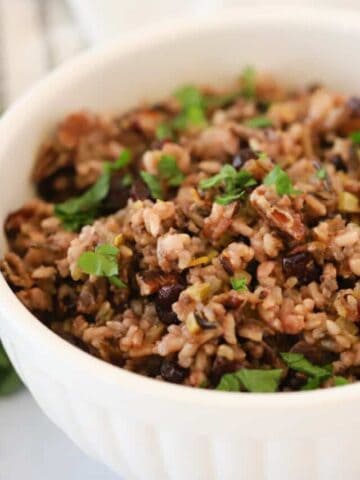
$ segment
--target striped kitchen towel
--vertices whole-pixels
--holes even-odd
[[[86,43],[77,24],[71,13],[65,0],[0,0],[0,106],[4,109],[35,82],[56,66],[85,47]]]

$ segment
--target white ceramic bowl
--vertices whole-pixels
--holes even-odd
[[[21,304],[0,277],[0,332],[12,361],[44,412],[82,448],[120,473],[125,479],[156,480],[279,480],[359,479],[360,467],[356,433],[360,425],[360,383],[324,391],[266,394],[241,394],[191,389],[159,382],[127,372],[97,360],[63,341],[40,323]],[[250,11],[228,12],[214,20],[171,25],[145,32],[141,37],[122,40],[103,49],[85,54],[50,76],[8,112],[0,122],[0,222],[30,195],[29,174],[36,149],[44,136],[66,112],[86,106],[94,109],[119,111],[135,104],[142,98],[160,98],[185,81],[221,83],[236,76],[247,63],[272,71],[285,81],[303,83],[310,80],[320,80],[346,91],[359,90],[360,80],[359,58],[360,18],[357,14],[329,10],[287,9],[268,12]]]

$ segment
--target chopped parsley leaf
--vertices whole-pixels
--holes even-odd
[[[284,170],[277,164],[266,176],[263,181],[263,185],[275,185],[276,191],[278,195],[296,195],[302,193],[301,191],[294,189],[290,178]]]
[[[161,185],[159,180],[156,176],[149,173],[145,171],[140,171],[140,175],[142,179],[149,189],[152,197],[155,199],[161,199],[163,198],[163,194]]]
[[[217,387],[217,390],[237,392],[244,390],[251,392],[264,393],[275,392],[278,388],[282,373],[281,369],[264,370],[243,368],[233,373],[223,375]]]
[[[65,229],[72,231],[78,231],[82,226],[93,223],[99,212],[102,200],[104,200],[108,193],[110,188],[111,174],[115,171],[127,166],[131,160],[132,156],[130,151],[126,149],[121,152],[118,159],[112,163],[106,162],[103,168],[103,172],[95,183],[79,197],[72,198],[62,203],[56,204],[54,210],[55,214],[62,222]]]
[[[163,154],[158,164],[158,169],[160,176],[168,182],[169,186],[179,186],[183,181],[185,177],[177,165],[175,157],[171,155]]]
[[[295,353],[287,352],[289,353],[281,353],[282,358],[288,366],[290,368],[296,371],[315,377],[325,378],[331,376],[331,369],[327,366],[322,367],[314,365],[305,358],[303,354]]]
[[[111,283],[120,288],[126,288],[126,284],[122,280],[118,278],[119,271],[117,255],[118,255],[119,249],[113,245],[109,244],[103,244],[96,247],[94,251],[86,251],[81,254],[78,260],[78,265],[82,272],[90,275],[107,277]]]
[[[201,190],[206,190],[214,187],[221,186],[223,187],[223,193],[215,198],[215,202],[224,205],[226,205],[234,201],[241,199],[246,193],[246,189],[257,184],[256,182],[250,173],[244,170],[237,171],[232,165],[224,165],[219,173],[207,179],[202,180],[199,185]]]
[[[159,140],[172,139],[173,137],[173,131],[171,125],[167,123],[163,123],[159,125],[158,125],[156,129],[156,138]]]
[[[11,364],[3,346],[0,341],[0,396],[5,396],[14,393],[22,387],[22,383],[16,372]]]
[[[247,66],[243,71],[241,75],[242,95],[247,99],[254,99],[256,95],[256,72],[254,68],[250,66]]]
[[[349,383],[344,377],[338,376],[333,376],[331,365],[320,366],[314,365],[301,354],[288,352],[289,353],[281,353],[281,356],[290,369],[300,372],[308,376],[307,382],[302,388],[302,390],[312,390],[321,387],[323,382],[331,377],[333,378],[334,386],[340,386]]]
[[[323,166],[322,168],[318,169],[316,173],[316,177],[321,180],[324,180],[326,178],[327,174],[326,170]]]
[[[248,119],[244,123],[244,125],[251,128],[263,128],[270,127],[272,126],[272,122],[268,117],[264,116],[259,116]]]
[[[360,130],[359,130],[352,132],[349,136],[349,137],[354,144],[360,144]]]
[[[349,381],[345,378],[342,376],[334,376],[333,379],[334,386],[339,387],[337,386],[342,386],[350,384],[349,383]]]
[[[230,279],[230,281],[231,285],[234,290],[242,292],[243,291],[247,291],[247,281],[245,277],[236,278],[234,277]]]

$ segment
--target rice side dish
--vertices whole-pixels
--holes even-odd
[[[122,115],[109,116],[83,111],[72,113],[61,121],[39,151],[31,177],[38,196],[7,216],[4,226],[9,248],[0,263],[3,275],[19,300],[43,323],[66,340],[90,354],[119,367],[163,381],[194,387],[237,392],[270,392],[308,390],[346,385],[360,379],[360,97],[347,96],[316,84],[299,88],[284,88],[267,74],[257,73],[248,66],[230,89],[186,85],[156,104],[144,104]]]

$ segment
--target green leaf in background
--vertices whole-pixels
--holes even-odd
[[[232,373],[223,375],[217,387],[217,390],[238,392],[244,389],[249,392],[258,393],[266,393],[275,392],[278,388],[282,373],[281,369],[264,370],[256,369],[248,369],[244,368]]]
[[[11,366],[8,370],[4,371],[0,370],[0,396],[6,396],[14,393],[19,390],[22,386],[22,382],[13,368]]]
[[[14,393],[21,388],[22,384],[20,379],[13,368],[11,364],[1,343],[0,344],[0,396],[5,396]]]

